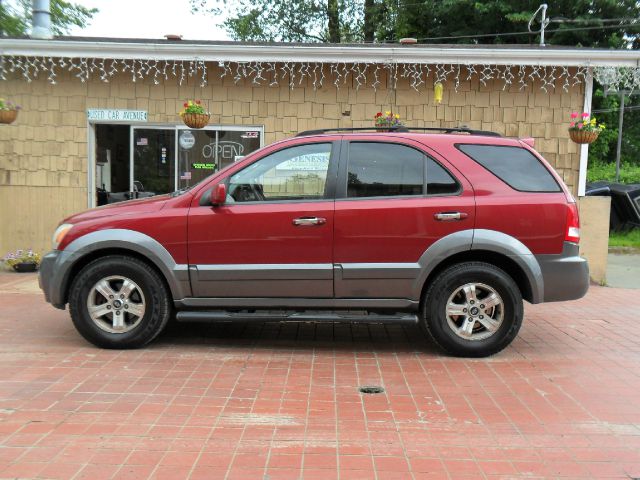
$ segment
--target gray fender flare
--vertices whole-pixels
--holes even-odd
[[[188,269],[187,265],[176,264],[170,253],[155,239],[143,233],[126,229],[106,229],[93,232],[78,238],[69,244],[62,253],[64,254],[59,265],[65,273],[64,283],[65,287],[69,279],[68,276],[72,266],[88,254],[100,250],[117,248],[134,252],[143,256],[159,269],[166,280],[174,300],[180,300],[191,295]]]
[[[423,287],[428,277],[440,263],[453,255],[466,251],[477,250],[484,250],[494,252],[506,256],[519,266],[525,275],[531,287],[532,293],[532,303],[540,303],[544,297],[544,286],[542,272],[538,261],[529,249],[521,242],[515,238],[497,231],[481,229],[470,229],[456,232],[440,239],[434,243],[423,253],[418,262],[420,266],[420,273],[414,282],[412,295],[414,299],[420,299]]]

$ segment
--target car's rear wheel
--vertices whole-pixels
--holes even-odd
[[[83,268],[74,279],[70,288],[69,301],[71,317],[76,328],[83,337],[97,346],[105,348],[120,348],[124,349],[141,347],[154,339],[164,328],[171,315],[170,296],[163,280],[155,270],[144,262],[132,257],[117,255],[112,255],[95,260]]]
[[[485,357],[499,352],[511,343],[519,331],[523,317],[523,308],[521,292],[511,277],[501,269],[493,265],[481,262],[467,262],[451,266],[438,274],[429,287],[423,299],[421,322],[429,334],[438,345],[450,354],[468,357]]]

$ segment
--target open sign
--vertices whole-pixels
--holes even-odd
[[[205,145],[202,150],[202,157],[208,159],[215,158],[217,153],[218,158],[232,160],[237,156],[242,156],[245,149],[244,145],[237,142],[229,141],[220,141],[218,142]]]

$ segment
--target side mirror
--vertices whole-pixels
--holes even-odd
[[[226,190],[226,185],[223,183],[219,183],[212,190],[210,199],[213,206],[220,206],[225,204],[227,195]]]

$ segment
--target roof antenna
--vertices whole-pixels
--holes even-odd
[[[533,15],[529,21],[528,26],[528,31],[531,33],[540,33],[540,46],[545,48],[545,29],[548,25],[550,21],[546,16],[546,14],[548,7],[547,3],[542,3]],[[533,23],[537,16],[541,10],[541,27],[539,32],[536,32],[531,29]]]

